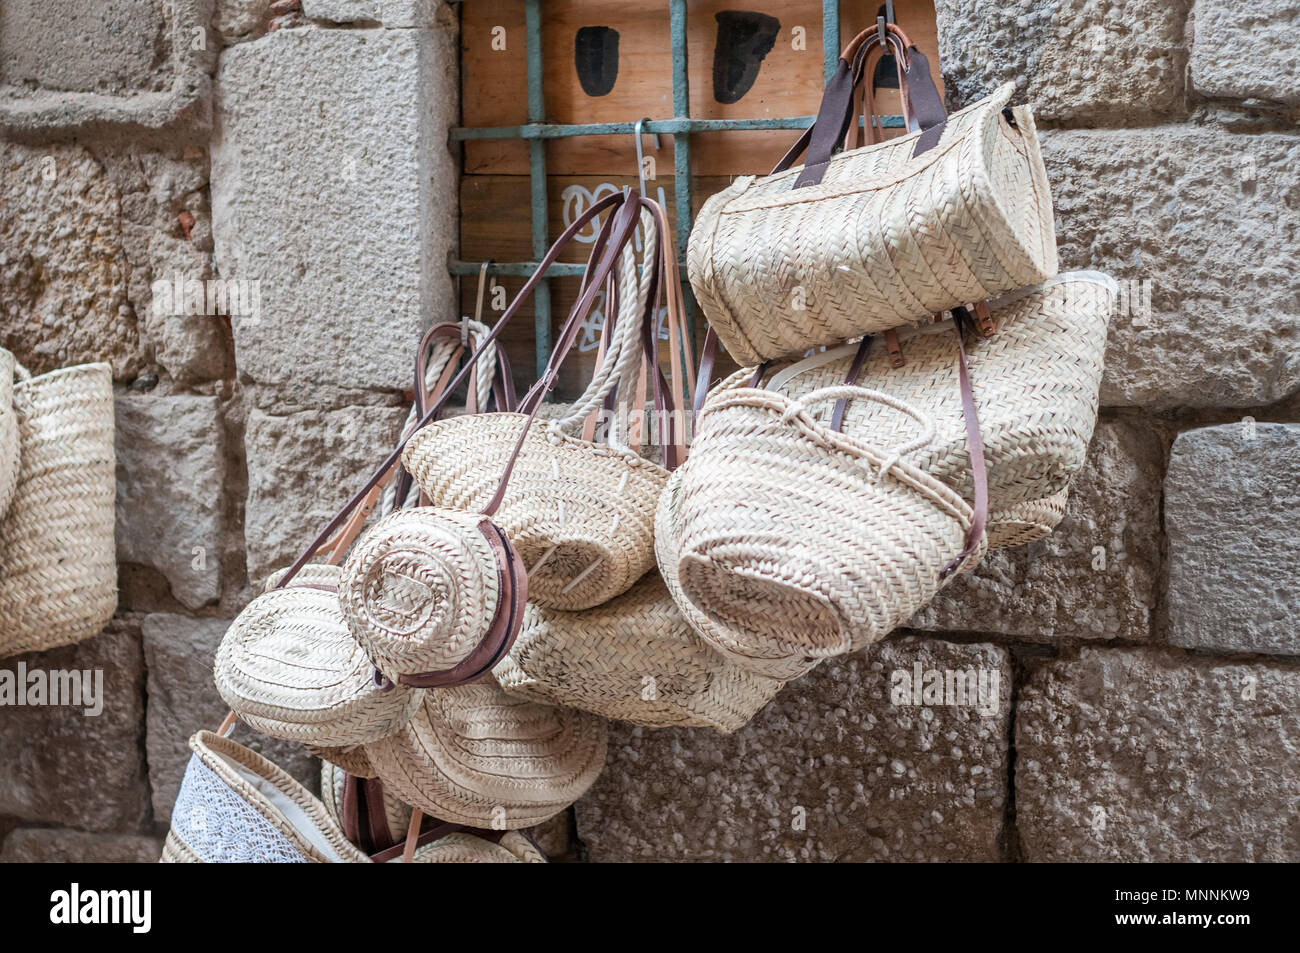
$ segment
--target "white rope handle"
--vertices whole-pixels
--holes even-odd
[[[782,423],[788,423],[809,406],[842,399],[869,399],[890,407],[914,419],[922,428],[922,433],[917,437],[886,452],[886,458],[879,471],[880,479],[891,472],[904,456],[929,446],[936,437],[936,425],[932,417],[911,404],[885,392],[860,386],[843,384],[816,389],[798,399],[791,399],[782,417]]]

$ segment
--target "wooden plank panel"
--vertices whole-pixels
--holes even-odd
[[[667,4],[645,7],[616,0],[548,0],[543,9],[547,119],[557,123],[630,122],[642,117],[667,118],[672,116],[671,57]],[[735,12],[725,0],[696,0],[689,5],[688,34],[692,115],[698,118],[772,118],[816,113],[822,90],[821,4],[813,0],[766,5],[777,25]],[[467,126],[517,125],[528,121],[523,0],[484,0],[462,5],[463,124]],[[697,175],[765,173],[797,135],[789,131],[702,133],[694,138],[693,166]],[[574,175],[626,174],[635,170],[635,147],[631,136],[603,136],[549,141],[548,164]],[[481,141],[465,143],[465,172],[472,174],[527,174],[527,145],[518,141]],[[928,58],[941,89],[933,0],[897,0],[896,17]],[[773,42],[748,86],[742,68],[745,30],[767,28]],[[875,20],[872,5],[844,4],[843,41]],[[617,79],[607,93],[599,83],[613,58],[610,44],[591,43],[603,30],[617,32]],[[580,30],[586,49],[597,49],[580,77],[575,58]],[[660,164],[672,165],[672,137],[661,137]],[[889,93],[882,98],[882,108],[897,111]],[[604,73],[590,64],[594,61],[607,65]]]

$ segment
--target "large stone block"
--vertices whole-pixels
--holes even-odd
[[[1246,422],[1198,429],[1180,434],[1173,444],[1165,486],[1165,525],[1168,536],[1169,583],[1167,597],[1170,642],[1178,645],[1224,651],[1300,655],[1300,540],[1294,528],[1300,524],[1300,424]]]
[[[127,397],[116,401],[117,490],[116,535],[119,562],[146,565],[164,574],[174,596],[184,607],[197,608],[220,597],[225,470],[223,429],[218,398],[197,396]]]
[[[910,621],[910,627],[933,630],[997,633],[1032,642],[1064,638],[1144,640],[1150,638],[1151,616],[1161,569],[1160,540],[1160,499],[1164,446],[1148,426],[1124,421],[1100,421],[1095,431],[1085,466],[1074,481],[1064,519],[1047,539],[1019,547],[990,553],[974,572],[958,577]]]
[[[303,0],[302,6],[303,14],[309,18],[343,23],[362,22],[376,23],[389,28],[430,27],[436,24],[439,12],[447,9],[440,0]]]
[[[1296,68],[1294,55],[1296,38],[1300,33],[1300,2],[1292,0],[1196,0],[1193,10],[1193,26],[1190,59],[1191,85],[1196,92],[1207,97],[1272,101],[1290,105],[1300,104],[1300,72]]]
[[[1093,0],[936,0],[940,58],[950,103],[957,107],[971,104],[1009,80],[1018,83],[1018,100],[1032,103],[1037,118],[1098,121],[1103,123],[1184,114],[1183,76],[1187,59],[1182,39],[1190,0],[1121,0],[1112,4]]]
[[[201,129],[208,119],[207,100],[211,85],[208,73],[215,58],[216,42],[209,43],[207,24],[212,15],[212,0],[100,0],[92,5],[69,0],[7,0],[0,8],[0,129],[31,133],[98,131],[108,126],[154,130],[182,121]]]
[[[1009,709],[1011,670],[1007,651],[990,645],[959,645],[914,638],[886,641],[864,652],[829,661],[784,689],[747,727],[728,737],[705,729],[650,729],[612,722],[607,767],[576,808],[578,832],[594,861],[735,861],[998,860],[1007,790]],[[894,704],[891,697],[899,671],[911,679],[918,666],[924,680],[962,671],[984,673],[987,705]]]
[[[1027,861],[1182,862],[1300,861],[1300,816],[1295,809],[1300,773],[1300,670],[1291,667],[1197,659],[1148,649],[1088,648],[1075,660],[1053,661],[1036,671],[1019,699],[1016,720],[1016,814],[1022,848]]]
[[[351,407],[330,411],[304,411],[277,417],[255,409],[250,413],[245,438],[249,485],[245,516],[245,533],[250,581],[259,586],[269,572],[291,563],[331,517],[361,485],[395,445],[407,412],[401,408]]]
[[[446,30],[288,29],[225,51],[218,77],[218,118],[213,150],[212,197],[217,267],[223,277],[259,281],[261,318],[233,321],[237,361],[242,376],[259,383],[401,389],[408,386],[410,356],[424,326],[454,313],[454,301],[445,259],[455,240],[457,196],[447,134],[456,117],[456,59],[453,39]]]
[[[145,659],[148,671],[148,694],[146,740],[154,820],[167,824],[190,756],[189,738],[200,729],[216,730],[229,710],[215,688],[212,669],[215,652],[230,620],[194,619],[179,615],[158,613],[145,616],[142,623]],[[234,738],[275,762],[314,792],[319,792],[319,763],[302,745],[258,735],[241,724],[235,729]]]
[[[24,821],[59,824],[95,831],[137,830],[148,817],[148,791],[144,754],[144,671],[138,627],[116,619],[103,634],[75,646],[17,656],[0,663],[0,685],[2,699],[4,682],[16,683],[20,670],[26,674],[28,702],[33,701],[38,681],[45,681],[44,705],[13,706],[7,701],[0,713],[0,815],[11,815]],[[90,691],[78,699],[63,687],[73,688],[72,673],[81,673],[76,682]],[[52,705],[54,681],[60,684],[58,700],[80,703]]]
[[[0,846],[0,863],[156,863],[161,855],[162,841],[154,837],[126,834],[100,834],[54,829],[19,829],[11,833]]]
[[[139,328],[127,298],[128,263],[123,253],[120,194],[103,167],[84,148],[68,145],[40,149],[0,142],[0,345],[10,349],[34,374],[87,361],[109,360],[118,379],[135,374],[141,365]]]
[[[1168,126],[1132,131],[1077,130],[1045,133],[1042,141],[1055,207],[1062,266],[1104,270],[1120,280],[1129,301],[1112,320],[1101,400],[1108,405],[1234,407],[1270,404],[1300,390],[1300,296],[1296,296],[1292,262],[1300,255],[1300,136],[1273,134],[1239,135],[1204,127]]]

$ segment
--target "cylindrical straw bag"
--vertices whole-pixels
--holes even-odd
[[[20,463],[19,428],[13,398],[13,386],[16,368],[16,360],[8,350],[0,347],[0,520],[7,511],[17,485]]]
[[[171,826],[164,844],[161,862],[229,863],[369,863],[369,858],[350,843],[329,815],[324,805],[288,774],[263,757],[221,735],[202,730],[191,738],[192,755],[172,812]]]
[[[367,755],[384,786],[403,801],[427,814],[449,822],[496,830],[511,830],[534,826],[564,810],[590,787],[604,764],[607,730],[603,720],[585,712],[540,704],[508,696],[490,676],[472,683],[426,691],[422,706],[408,724],[394,736],[365,746]]]
[[[651,571],[625,593],[598,607],[576,613],[527,605],[522,628],[509,655],[494,670],[497,680],[509,694],[557,705],[564,705],[646,726],[697,726],[732,732],[746,724],[779,690],[784,682],[757,675],[734,664],[701,639],[678,610],[658,573]]]
[[[413,863],[546,863],[546,858],[524,833],[517,831],[491,831],[447,824],[431,817],[422,817],[417,827],[412,826],[413,809],[390,794],[377,779],[365,780],[352,776],[330,764],[322,767],[322,800],[330,816],[351,842],[377,862],[398,862],[408,856]]]
[[[403,460],[434,506],[473,511],[491,497],[506,461],[514,457],[514,475],[496,517],[527,567],[530,602],[550,608],[578,610],[596,606],[623,593],[653,566],[653,517],[658,498],[670,470],[684,453],[684,425],[674,419],[683,388],[679,350],[684,327],[680,291],[669,233],[661,207],[647,202],[641,219],[646,261],[639,280],[631,238],[620,248],[620,268],[606,288],[606,322],[600,363],[586,392],[562,418],[530,431],[524,414],[497,413],[455,418],[428,425],[412,439]],[[660,416],[664,467],[639,454],[648,376],[653,378],[656,413]],[[653,304],[660,293],[666,295],[673,383],[667,384],[659,373]],[[626,444],[618,426],[609,426],[604,443],[594,439],[596,417],[616,399],[634,416]],[[563,359],[563,349],[557,344],[554,356]]]
[[[854,89],[864,78],[868,56],[882,44],[874,26],[848,45],[827,88],[816,121],[768,177],[741,176],[705,203],[689,236],[688,269],[693,290],[712,328],[738,364],[754,364],[928,319],[934,313],[1041,281],[1058,271],[1052,202],[1030,108],[1006,108],[1015,86],[1008,82],[989,97],[947,117],[925,58],[902,32],[891,25],[887,39],[897,63],[910,135],[835,154],[853,118]],[[806,147],[806,164],[791,167]]]
[[[53,648],[97,635],[116,609],[114,404],[110,366],[102,362],[71,367],[32,377],[20,366],[15,367],[18,381],[13,388],[13,405],[18,423],[21,462],[18,481],[8,509],[0,523],[0,656]]]

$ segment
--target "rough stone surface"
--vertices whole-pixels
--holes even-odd
[[[250,581],[257,585],[272,571],[291,563],[334,513],[369,476],[395,444],[407,412],[399,408],[348,407],[340,410],[320,412],[305,411],[277,417],[255,410],[250,413],[245,438],[249,483],[245,528]]]
[[[371,22],[390,28],[419,27],[431,27],[437,22],[439,9],[444,6],[437,0],[303,0],[302,9],[305,17],[342,23]]]
[[[1170,641],[1177,645],[1223,651],[1300,655],[1300,541],[1295,528],[1300,522],[1300,424],[1247,422],[1202,428],[1180,434],[1173,444],[1165,486],[1165,526],[1169,541],[1169,581],[1167,597]]]
[[[1300,390],[1300,304],[1291,264],[1300,254],[1300,137],[1274,134],[1237,135],[1208,128],[1176,126],[1132,131],[1066,131],[1043,134],[1044,151],[1056,212],[1062,268],[1096,268],[1134,289],[1149,281],[1150,313],[1137,306],[1121,310],[1112,320],[1102,395],[1103,405],[1237,407],[1270,404]]]
[[[156,863],[162,853],[162,840],[153,837],[125,834],[99,834],[53,829],[22,829],[12,832],[0,845],[0,863]]]
[[[1020,840],[1026,861],[1226,862],[1300,861],[1300,814],[1296,810],[1296,792],[1300,787],[1300,670],[1289,667],[1195,659],[1148,649],[1084,649],[1078,659],[1050,662],[1035,672],[1018,703],[1016,723],[1016,809]]]
[[[264,30],[269,17],[269,7],[271,0],[217,0],[212,25],[228,43],[261,34]]]
[[[218,599],[221,591],[221,545],[224,526],[222,501],[225,459],[219,401],[214,397],[190,396],[150,397],[127,396],[116,401],[117,489],[116,536],[119,562],[150,566],[165,575],[175,599],[191,610]]]
[[[743,861],[999,860],[1007,780],[1011,665],[1006,651],[989,645],[957,645],[907,637],[884,642],[867,651],[827,662],[784,690],[750,725],[730,737],[701,729],[649,729],[611,722],[607,767],[590,792],[576,804],[578,832],[594,861]],[[998,700],[989,717],[972,707],[892,706],[891,686],[895,670],[910,672],[918,661],[923,670],[985,669],[998,672]],[[802,812],[807,829],[796,829]]]
[[[9,349],[34,373],[94,360],[110,360],[117,378],[133,375],[141,366],[139,329],[127,298],[128,265],[122,249],[120,194],[100,163],[80,146],[58,146],[42,149],[0,142],[0,345]]]
[[[452,285],[444,264],[456,232],[455,171],[445,141],[456,116],[456,99],[442,77],[456,70],[454,41],[446,31],[289,29],[226,50],[218,74],[219,125],[213,147],[212,196],[217,265],[222,277],[259,280],[262,304],[260,320],[233,321],[239,374],[260,383],[402,389],[408,385],[410,353],[424,325],[454,313]]]
[[[201,129],[209,117],[206,99],[211,89],[208,73],[215,58],[216,42],[209,42],[207,25],[212,13],[212,0],[104,0],[90,5],[69,0],[54,3],[31,0],[7,0],[0,10],[0,129],[26,133],[59,131],[98,132],[113,124],[125,129],[161,129],[172,123],[189,121]]]
[[[1050,537],[1027,545],[990,553],[974,572],[958,577],[908,624],[916,629],[996,633],[1030,641],[1073,639],[1148,640],[1160,571],[1160,496],[1164,449],[1155,434],[1141,424],[1102,420],[1096,428],[1087,461],[1071,489],[1066,515]]]
[[[1196,92],[1207,97],[1274,101],[1290,105],[1300,104],[1300,75],[1295,66],[1295,41],[1300,32],[1300,2],[1293,0],[1237,0],[1228,3],[1197,0],[1193,9],[1193,33],[1190,56],[1191,85]]]
[[[1100,121],[1106,124],[1184,113],[1183,75],[1187,59],[1182,40],[1190,0],[1120,0],[1111,4],[1093,0],[975,0],[936,0],[939,48],[950,105],[957,107],[971,104],[1009,80],[1017,83],[1017,101],[1030,102],[1038,118]]]
[[[0,668],[17,673],[21,662],[29,675],[36,671],[102,671],[102,713],[87,717],[84,706],[13,707],[0,710],[0,813],[26,821],[66,825],[94,831],[135,831],[148,814],[148,791],[144,758],[144,669],[138,628],[123,620],[115,620],[103,634],[75,646],[17,656],[0,662]]]
[[[215,730],[228,712],[213,683],[212,666],[217,647],[230,621],[217,619],[193,619],[178,615],[159,613],[145,616],[142,623],[145,659],[148,671],[147,750],[154,820],[167,824],[190,756],[189,739],[199,729]],[[301,745],[256,734],[240,724],[234,734],[236,740],[259,752],[292,774],[315,793],[319,791],[320,763]]]

